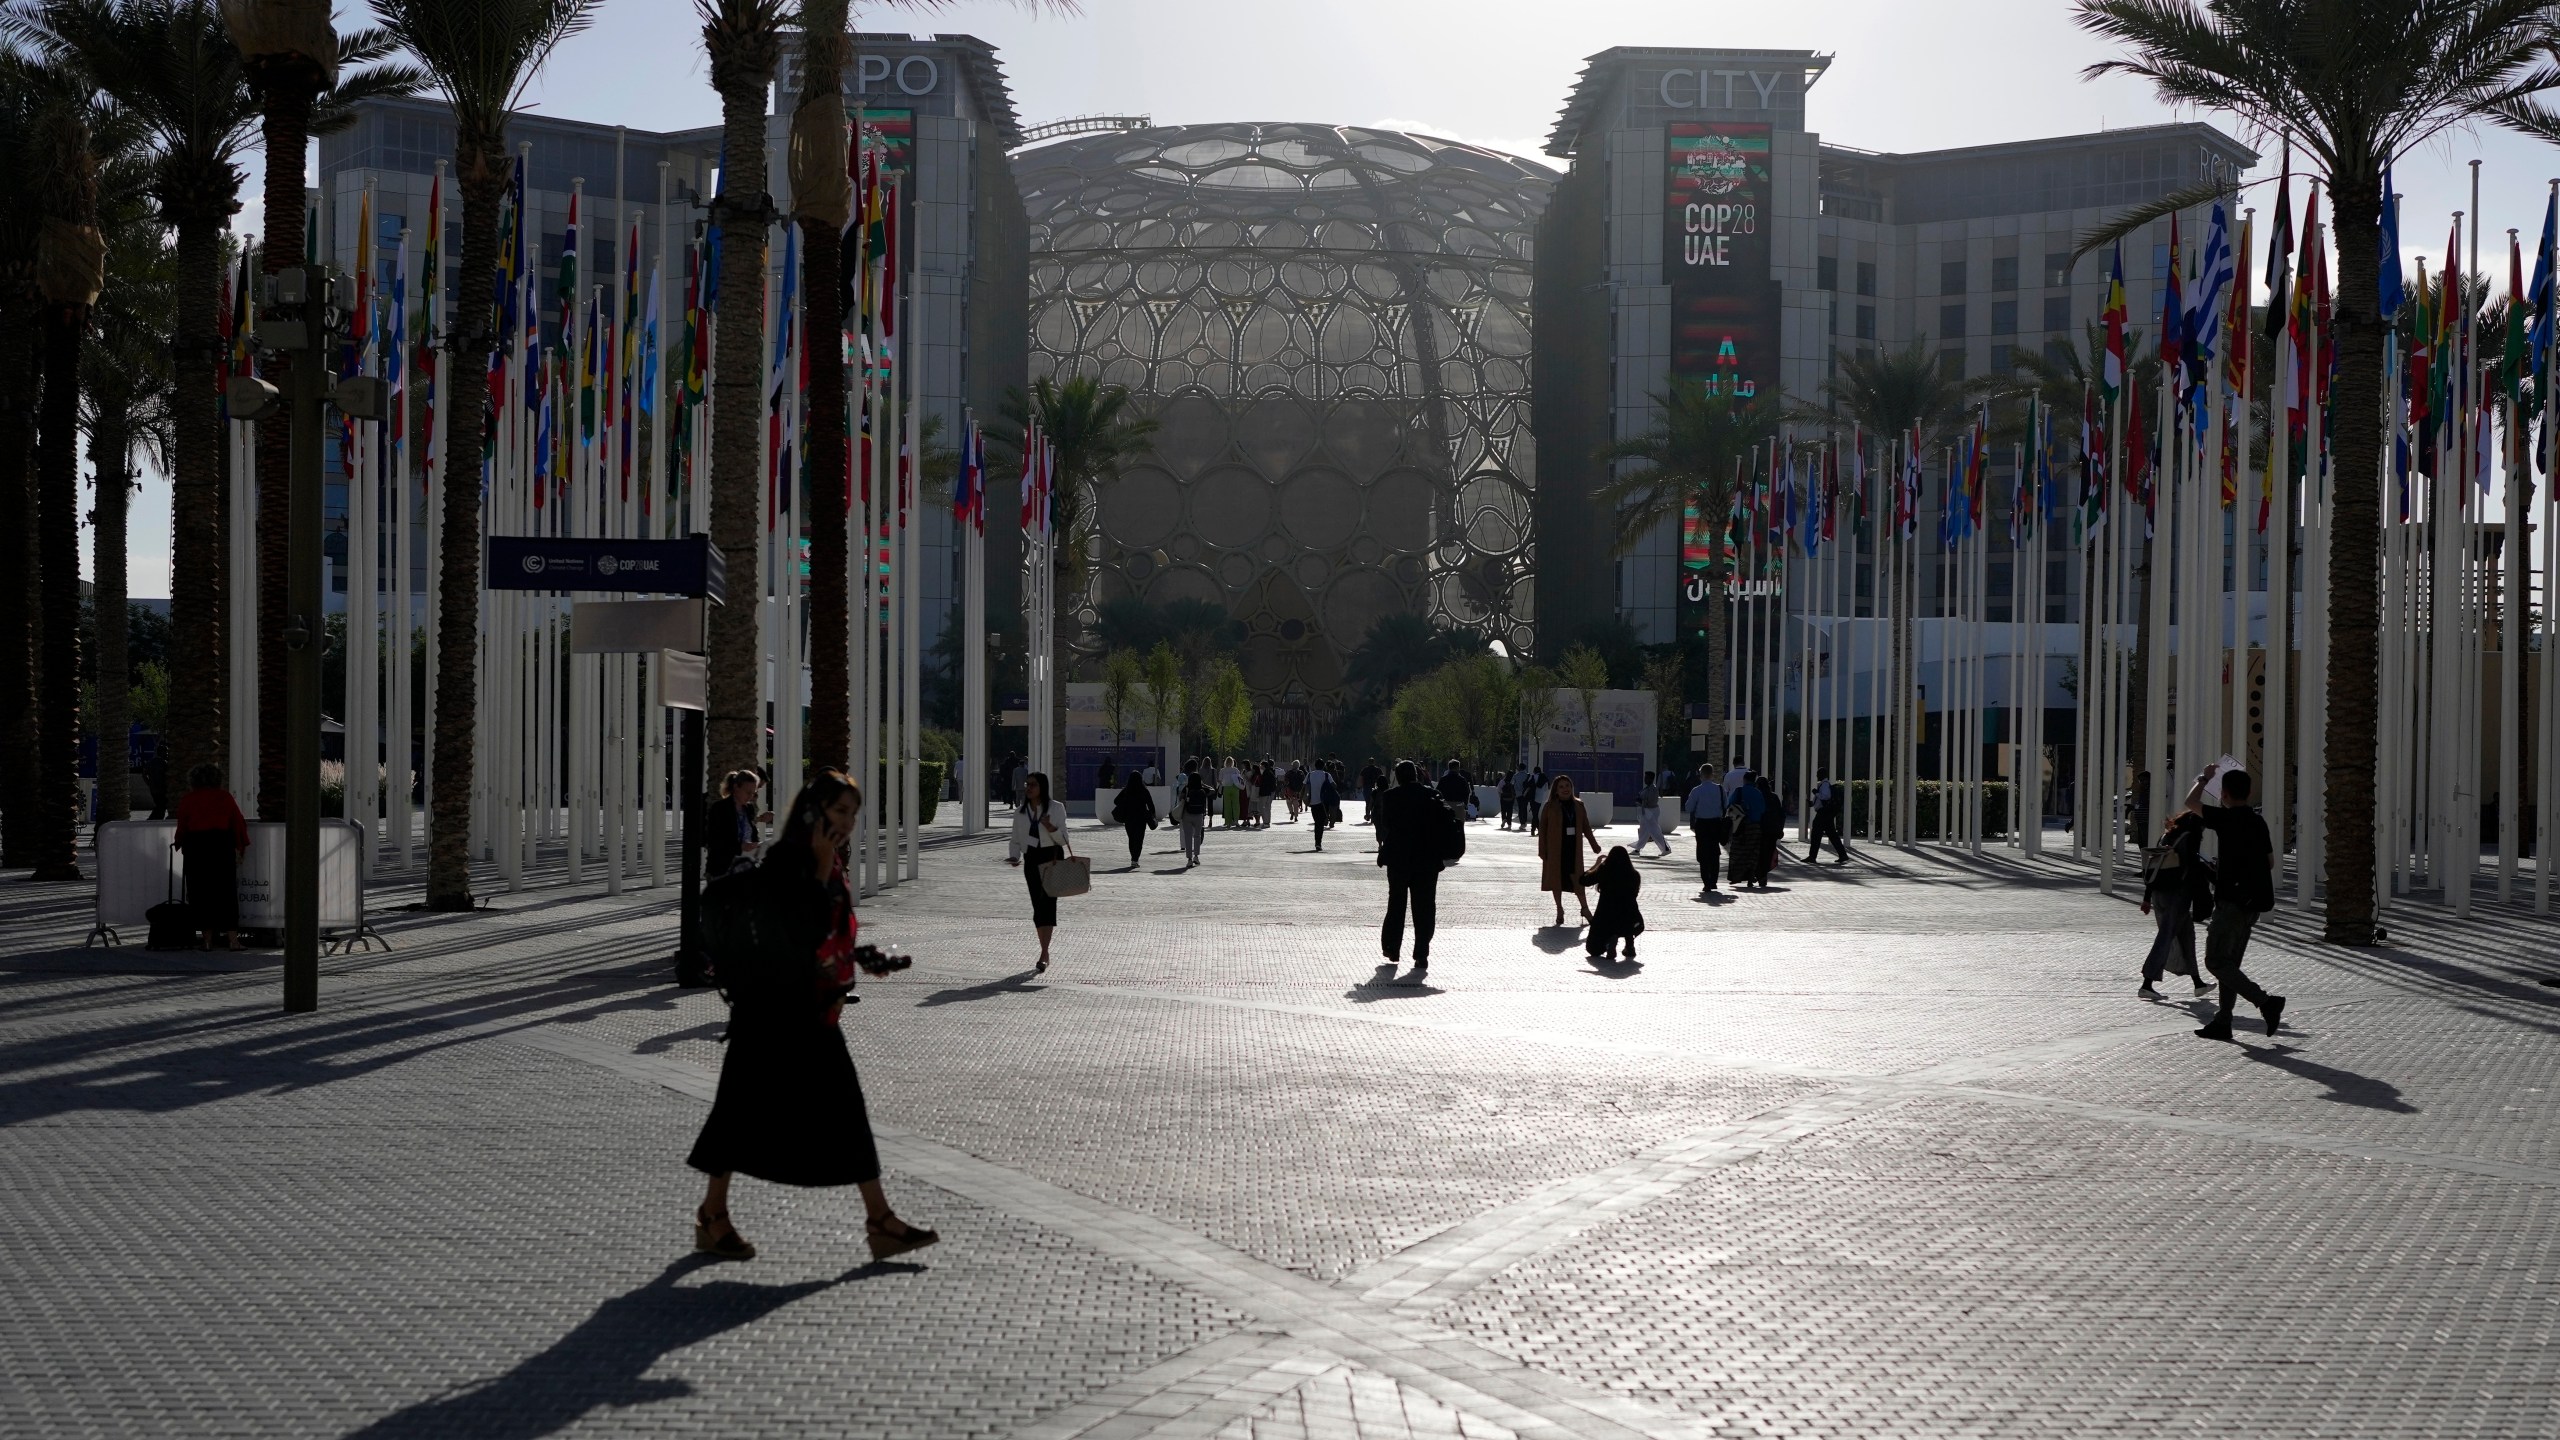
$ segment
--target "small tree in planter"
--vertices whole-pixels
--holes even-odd
[[[1184,714],[1185,700],[1180,658],[1168,642],[1159,641],[1144,660],[1141,692],[1145,713],[1158,735],[1179,726]],[[1168,769],[1178,768],[1180,757],[1168,756]]]
[[[1212,748],[1221,756],[1232,756],[1250,734],[1254,716],[1251,695],[1238,667],[1232,659],[1220,658],[1210,664],[1202,702],[1203,725]]]
[[[1136,653],[1126,649],[1116,649],[1106,657],[1102,681],[1101,702],[1109,732],[1107,747],[1115,766],[1129,729],[1129,721],[1140,705],[1140,691],[1145,681],[1144,667]]]
[[[1518,676],[1516,712],[1524,759],[1533,759],[1542,745],[1545,734],[1555,721],[1558,709],[1558,676],[1544,666],[1529,665]]]

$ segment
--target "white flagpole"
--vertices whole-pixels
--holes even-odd
[[[914,358],[905,429],[907,476],[899,569],[905,579],[901,644],[903,712],[901,730],[904,748],[900,764],[907,879],[920,879],[920,738],[921,716],[920,613],[921,609],[920,530],[924,457],[922,442],[923,376],[925,296],[920,285],[911,288],[908,329]]]
[[[907,599],[906,561],[901,544],[905,518],[901,515],[905,462],[901,449],[910,405],[909,380],[911,352],[903,325],[891,345],[886,421],[879,436],[887,482],[881,495],[882,545],[890,566],[882,592],[880,686],[882,737],[878,759],[882,794],[878,881],[885,889],[901,882],[905,830],[904,790],[898,778],[905,751],[901,643]],[[908,299],[902,277],[892,276],[897,292],[888,307],[892,324],[899,324],[898,310]],[[898,226],[897,204],[892,201],[887,224]]]
[[[983,511],[988,503],[988,479],[973,417],[966,425],[970,455],[978,461],[977,488],[974,513],[962,528],[963,560],[963,655],[961,821],[963,835],[976,835],[987,823],[987,665],[986,634],[988,625]]]

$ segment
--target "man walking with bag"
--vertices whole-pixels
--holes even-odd
[[[2219,804],[2204,804],[2206,788],[2218,772],[2218,764],[2204,767],[2186,798],[2185,807],[2201,816],[2205,829],[2219,837],[2220,847],[2215,867],[2215,903],[2207,932],[2206,968],[2222,986],[2217,1018],[2194,1033],[2203,1038],[2229,1041],[2235,1000],[2246,997],[2262,1011],[2268,1036],[2276,1034],[2287,999],[2265,991],[2242,972],[2242,961],[2257,917],[2274,907],[2272,838],[2263,817],[2249,802],[2253,792],[2252,777],[2239,769],[2223,772]]]
[[[1684,803],[1684,815],[1692,826],[1702,886],[1701,900],[1717,891],[1722,847],[1728,838],[1729,824],[1726,818],[1727,799],[1724,786],[1712,777],[1711,766],[1700,765],[1696,780]]]
[[[1381,932],[1382,953],[1391,965],[1399,961],[1407,911],[1410,906],[1414,939],[1413,981],[1425,979],[1436,921],[1436,882],[1443,865],[1463,852],[1464,830],[1430,786],[1424,784],[1413,761],[1398,761],[1395,771],[1396,782],[1376,804],[1378,840],[1377,864],[1387,870],[1388,902]]]

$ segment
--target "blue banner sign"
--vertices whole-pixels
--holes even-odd
[[[674,540],[493,536],[489,538],[487,588],[557,592],[604,592],[707,596],[716,602],[725,602],[725,568],[721,554],[703,535]]]

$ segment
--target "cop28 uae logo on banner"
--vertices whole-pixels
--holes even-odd
[[[1667,126],[1664,270],[1671,304],[1671,376],[1697,380],[1719,393],[1776,400],[1780,329],[1780,290],[1771,273],[1771,128],[1770,124],[1675,120]]]

